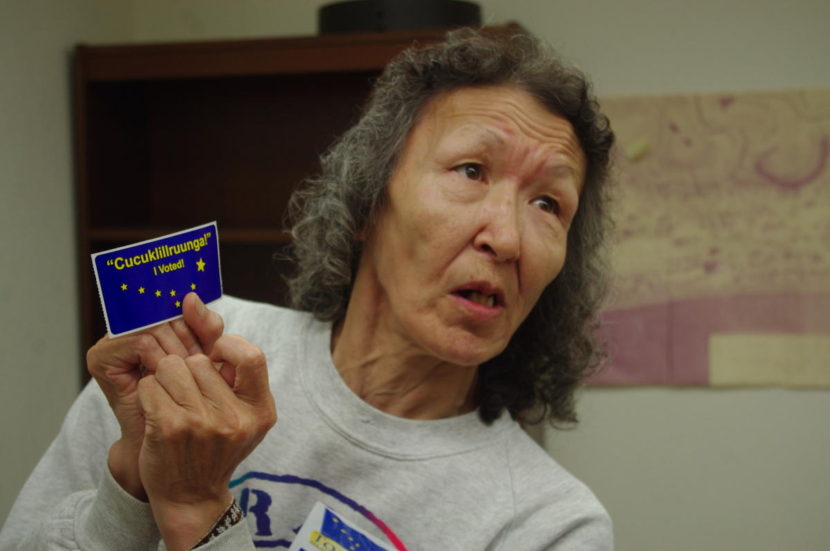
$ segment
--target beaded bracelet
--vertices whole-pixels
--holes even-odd
[[[243,514],[235,499],[234,499],[231,504],[213,527],[210,532],[201,539],[192,549],[200,547],[212,541],[218,537],[223,533],[235,525],[243,518]]]

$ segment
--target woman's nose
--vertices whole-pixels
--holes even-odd
[[[519,258],[521,247],[521,240],[520,217],[516,198],[514,194],[509,192],[497,193],[492,191],[480,207],[481,221],[480,228],[474,239],[474,245],[476,249],[491,255],[500,262],[514,261]]]

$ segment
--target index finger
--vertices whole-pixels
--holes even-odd
[[[209,357],[213,361],[220,361],[226,364],[230,364],[235,371],[233,391],[239,398],[249,403],[259,403],[266,399],[271,400],[271,394],[268,382],[267,361],[261,350],[245,339],[237,335],[224,335],[217,340]]]
[[[224,322],[221,316],[217,313],[209,309],[195,292],[190,292],[185,297],[183,302],[182,309],[184,320],[197,338],[201,346],[202,352],[209,356],[214,345],[221,336],[224,330]]]

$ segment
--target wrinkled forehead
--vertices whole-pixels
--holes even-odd
[[[423,107],[404,147],[404,153],[415,148],[433,150],[447,138],[472,140],[495,149],[530,142],[546,147],[551,162],[570,166],[582,179],[585,173],[586,157],[571,123],[565,118],[549,109],[541,102],[525,90],[514,86],[463,87],[436,95]]]

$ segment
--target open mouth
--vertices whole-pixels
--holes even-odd
[[[458,290],[453,293],[475,303],[488,307],[495,307],[499,302],[497,296],[494,294],[487,294],[471,289],[464,290]]]

